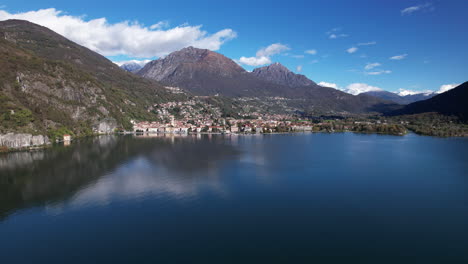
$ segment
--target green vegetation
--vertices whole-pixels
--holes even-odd
[[[404,124],[407,128],[415,133],[422,135],[434,136],[443,137],[464,137],[468,136],[468,124],[462,122],[459,118],[452,116],[446,116],[435,113],[425,113],[421,114],[399,116],[392,118],[392,121]]]
[[[187,96],[183,94],[172,94],[156,82],[152,82],[123,71],[104,57],[78,45],[49,30],[27,22],[12,22],[10,26],[8,20],[0,29],[0,35],[7,34],[15,37],[13,42],[0,37],[0,118],[0,133],[19,132],[57,136],[58,131],[65,127],[76,136],[84,136],[92,134],[92,126],[96,121],[106,118],[114,118],[120,127],[126,129],[132,129],[131,119],[152,121],[157,119],[157,115],[148,109],[155,104],[170,101],[186,100]]]
[[[242,108],[241,104],[229,98],[221,96],[216,96],[218,97],[209,97],[205,99],[205,102],[215,107],[219,107],[224,118],[227,117],[237,118],[241,117],[237,114],[239,113],[241,108]]]
[[[60,128],[48,130],[48,136],[50,140],[54,142],[54,141],[63,139],[63,135],[69,134],[68,135],[74,136],[74,133],[69,129],[65,127],[60,127]]]
[[[25,132],[31,132],[30,124],[35,121],[33,114],[30,110],[14,104],[12,100],[5,96],[0,93],[0,132],[6,132],[10,130]]]
[[[339,119],[335,120],[330,120],[315,124],[314,123],[313,131],[318,132],[342,132],[347,131],[359,133],[373,133],[395,135],[403,135],[407,133],[406,128],[402,125],[394,123],[389,123],[378,121],[364,120],[366,121],[356,121],[352,119],[344,119],[342,120]]]

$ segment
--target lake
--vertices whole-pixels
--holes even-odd
[[[0,156],[0,263],[292,263],[402,263],[468,263],[468,139],[423,137],[412,134],[404,136],[369,135],[348,133],[326,134],[293,134],[230,136],[215,135],[173,136],[104,136],[80,140],[69,146],[56,146],[42,151],[9,153]]]

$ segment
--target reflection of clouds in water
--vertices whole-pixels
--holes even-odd
[[[50,214],[59,214],[63,209],[78,208],[90,206],[104,206],[115,201],[128,200],[133,200],[158,197],[162,197],[168,199],[176,199],[181,201],[189,199],[194,199],[200,192],[205,191],[215,192],[220,196],[226,196],[227,192],[222,186],[221,181],[222,173],[218,165],[210,162],[210,166],[201,162],[203,166],[194,168],[189,160],[188,166],[179,161],[181,167],[174,169],[174,164],[175,160],[167,152],[164,158],[156,152],[147,156],[143,156],[135,159],[122,166],[113,172],[99,179],[98,181],[76,193],[70,200],[48,205],[47,209]]]
[[[229,137],[203,135],[199,137],[191,136],[146,138],[105,136],[78,140],[68,147],[57,145],[43,151],[11,153],[0,157],[0,201],[7,201],[0,204],[0,219],[16,211],[38,205],[45,206],[48,211],[58,213],[74,205],[78,207],[96,204],[104,205],[116,200],[143,199],[152,196],[160,196],[164,199],[194,199],[203,192],[213,192],[218,195],[225,195],[224,187],[220,183],[227,172],[222,169],[230,162],[238,160],[241,154],[238,149],[231,144]]]
[[[265,150],[266,146],[262,140],[258,140],[261,139],[265,136],[261,135],[245,135],[236,137],[233,143],[240,146],[239,140],[243,141],[245,150],[246,150],[240,158],[240,162],[254,165],[259,166],[265,166],[267,162],[267,158],[265,155]]]
[[[262,184],[269,185],[273,184],[275,180],[272,176],[271,165],[274,160],[275,153],[270,152],[271,144],[270,146],[267,137],[269,135],[243,135],[236,138],[235,143],[237,145],[243,149],[242,154],[239,159],[239,162],[244,165],[253,167],[253,174],[254,178],[257,182]]]
[[[252,151],[249,153],[247,153],[240,158],[240,162],[245,163],[246,163],[258,166],[263,166],[267,165],[267,160],[263,153],[259,150],[260,151]]]

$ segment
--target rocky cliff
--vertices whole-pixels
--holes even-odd
[[[6,134],[0,135],[0,146],[2,146],[6,147],[10,149],[17,149],[33,147],[42,146],[50,144],[50,139],[46,136],[38,135],[34,136],[30,134],[19,134],[10,133]]]

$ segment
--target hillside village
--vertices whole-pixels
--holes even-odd
[[[258,112],[251,112],[247,114],[242,111],[235,114],[237,118],[225,116],[219,107],[214,106],[199,100],[195,99],[183,102],[171,102],[154,105],[150,110],[157,114],[159,121],[144,121],[142,122],[132,121],[133,127],[133,132],[166,133],[237,133],[241,132],[250,133],[269,133],[285,131],[312,131],[312,123],[308,121],[297,122],[287,121],[296,119],[295,115],[281,114],[265,114]]]
[[[156,104],[148,109],[158,116],[158,120],[148,121],[138,121],[132,120],[133,128],[133,133],[162,134],[220,133],[225,134],[238,133],[247,134],[298,132],[331,132],[348,131],[372,133],[384,133],[389,134],[402,135],[406,133],[405,126],[408,122],[375,118],[370,120],[368,117],[356,118],[333,118],[323,119],[302,118],[297,114],[273,114],[261,111],[253,111],[250,109],[246,112],[241,109],[231,116],[227,116],[219,107],[200,100],[200,97],[195,97],[190,100],[184,102],[178,101]]]

